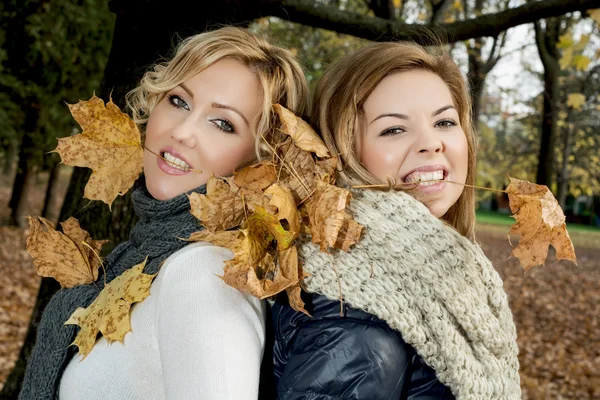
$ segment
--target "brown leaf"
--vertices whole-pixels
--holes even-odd
[[[360,238],[363,227],[352,219],[346,208],[349,203],[352,194],[347,190],[332,185],[322,181],[318,181],[315,192],[308,205],[308,209],[312,239],[313,243],[320,244],[321,251],[328,252],[328,248],[333,247],[348,251],[351,245],[357,242]]]
[[[213,176],[207,183],[207,195],[195,193],[188,195],[191,207],[191,212],[209,231],[213,232],[221,230],[227,230],[239,226],[245,216],[244,203],[243,198],[232,191],[230,185],[226,182]]]
[[[277,171],[275,165],[270,162],[261,162],[243,168],[233,174],[233,182],[245,193],[253,192],[256,193],[262,193],[264,190],[277,181]]]
[[[34,260],[34,265],[39,276],[51,277],[57,280],[62,287],[69,288],[77,285],[93,283],[97,278],[100,262],[98,255],[106,240],[96,241],[91,238],[88,232],[80,228],[78,221],[73,216],[62,224],[64,234],[56,231],[54,224],[44,218],[27,216],[30,227],[30,233],[26,242],[27,250]]]
[[[90,306],[84,309],[80,307],[74,312],[65,325],[73,324],[81,327],[72,345],[78,346],[80,355],[87,356],[92,349],[96,341],[98,332],[102,334],[109,343],[117,341],[123,342],[126,333],[131,332],[130,311],[132,304],[144,300],[150,293],[151,283],[156,275],[149,275],[143,273],[147,258],[143,262],[127,270],[104,287],[98,296]]]
[[[124,195],[131,187],[142,171],[143,161],[142,162],[143,150],[141,144],[141,136],[136,124],[111,101],[105,107],[103,101],[94,95],[89,101],[81,101],[74,105],[68,105],[73,116],[83,129],[83,133],[70,137],[58,139],[58,147],[53,151],[59,153],[63,163],[68,165],[91,168],[93,172],[85,188],[84,197],[93,200],[100,200],[108,204],[109,208],[117,195]]]
[[[516,220],[508,235],[515,234],[520,235],[519,245],[512,251],[511,255],[517,257],[525,270],[537,265],[544,265],[550,244],[556,249],[556,260],[565,259],[570,260],[576,264],[576,258],[574,248],[566,228],[565,217],[561,208],[547,186],[535,184],[510,177],[511,182],[506,191],[509,197],[510,207]]]
[[[293,195],[296,204],[298,204],[310,196],[316,184],[315,174],[316,164],[311,154],[298,148],[291,140],[287,140],[276,147],[279,155],[280,154],[282,165],[280,169],[279,181],[280,185],[288,187]]]
[[[299,216],[293,196],[290,190],[283,186],[277,184],[273,184],[263,193],[266,195],[270,195],[271,197],[269,204],[277,208],[278,212],[276,216],[280,221],[284,219],[289,227],[288,231],[292,232],[295,239],[300,234],[300,225]]]
[[[273,108],[278,116],[281,124],[281,130],[292,138],[296,146],[303,150],[314,153],[321,158],[330,156],[329,152],[326,146],[309,124],[284,107],[276,103]]]

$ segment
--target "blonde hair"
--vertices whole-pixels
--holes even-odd
[[[225,27],[220,29],[195,35],[185,39],[178,45],[171,60],[157,64],[144,74],[139,86],[129,92],[126,96],[126,103],[131,112],[134,121],[143,133],[150,115],[155,106],[163,99],[167,92],[199,73],[221,59],[228,58],[238,60],[256,73],[263,93],[263,106],[256,127],[257,156],[260,157],[260,151],[268,148],[262,144],[262,137],[269,138],[276,134],[275,118],[271,105],[278,103],[302,117],[308,110],[308,86],[302,69],[292,54],[287,50],[273,45],[244,29],[235,27]]]
[[[355,151],[355,137],[359,129],[359,118],[363,113],[364,103],[375,88],[385,77],[393,73],[421,69],[433,72],[445,82],[449,89],[458,112],[461,126],[465,133],[468,145],[468,167],[466,183],[473,186],[475,179],[476,153],[476,139],[472,122],[470,97],[467,84],[458,67],[448,55],[443,52],[435,53],[413,43],[401,42],[371,44],[339,60],[329,67],[316,86],[313,102],[312,120],[332,153],[340,155],[341,167],[339,173],[341,180],[349,185],[383,183],[364,168]],[[474,241],[475,208],[473,188],[465,187],[460,197],[442,218],[464,236]]]

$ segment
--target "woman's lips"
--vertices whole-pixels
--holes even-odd
[[[190,170],[185,171],[171,166],[166,161],[161,158],[157,157],[157,164],[160,169],[165,173],[169,175],[174,175],[178,176],[185,175],[189,174],[192,171]]]

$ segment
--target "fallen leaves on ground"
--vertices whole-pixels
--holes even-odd
[[[105,106],[104,101],[94,95],[89,101],[82,101],[69,107],[73,116],[83,129],[83,133],[68,137],[58,139],[58,146],[54,151],[60,154],[62,163],[72,166],[91,168],[93,172],[84,190],[84,197],[93,200],[101,200],[110,206],[118,195],[124,195],[131,187],[142,171],[142,164],[143,150],[141,144],[141,135],[135,123],[110,100]]]
[[[35,217],[27,216],[30,227],[30,232],[26,242],[27,251],[34,260],[34,265],[38,274],[43,277],[51,277],[57,280],[63,288],[68,288],[82,284],[93,283],[98,277],[98,270],[101,263],[98,255],[106,240],[93,240],[87,231],[83,230],[80,226],[78,220],[72,217],[61,224],[63,232],[56,231],[54,223],[42,217]]]
[[[143,270],[147,260],[127,270],[106,285],[91,305],[86,308],[78,308],[65,323],[65,325],[71,324],[80,326],[81,328],[72,344],[77,346],[81,355],[87,356],[96,342],[99,331],[109,343],[117,341],[123,342],[125,335],[131,331],[130,316],[130,310],[132,305],[145,299],[150,293],[151,283],[156,275],[143,274]]]
[[[549,190],[547,186],[535,184],[510,177],[511,183],[506,189],[509,199],[510,207],[516,221],[508,233],[509,239],[511,234],[520,235],[519,245],[513,249],[511,255],[518,258],[526,271],[532,267],[544,264],[548,254],[549,244],[556,249],[556,259],[565,259],[577,263],[574,248],[566,228],[565,216],[557,201]]]

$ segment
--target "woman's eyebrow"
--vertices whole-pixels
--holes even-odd
[[[213,108],[227,109],[232,111],[236,113],[241,116],[245,123],[248,127],[250,126],[248,121],[241,111],[240,111],[234,107],[227,105],[217,103],[213,102],[212,105]]]
[[[449,109],[454,109],[456,110],[454,106],[452,105],[447,105],[437,110],[432,113],[432,117],[434,117]]]
[[[406,120],[410,120],[408,116],[404,114],[394,113],[385,113],[380,115],[371,121],[369,124],[371,124],[375,121],[382,118],[387,117],[393,117]]]
[[[185,84],[181,83],[179,86],[193,99],[194,96],[193,93]]]

